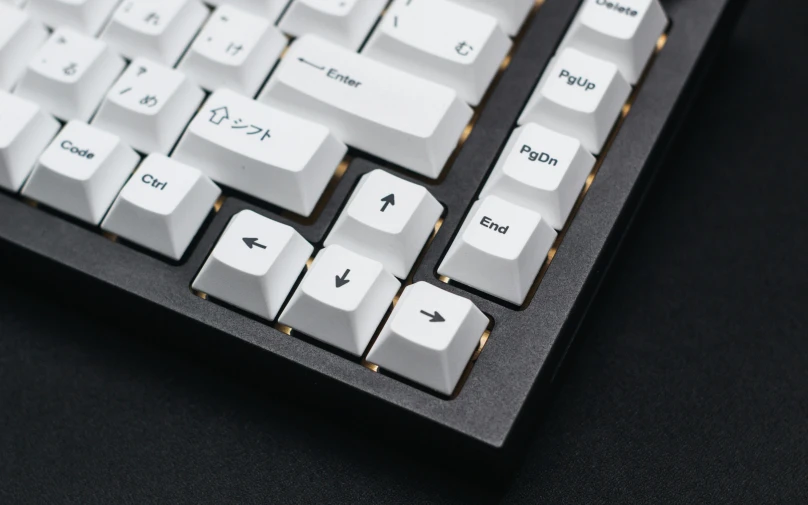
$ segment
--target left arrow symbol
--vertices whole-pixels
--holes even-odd
[[[260,249],[264,249],[268,248],[264,245],[258,242],[259,238],[242,238],[243,242],[251,249],[255,247],[262,248]]]
[[[318,65],[307,60],[299,56],[298,61],[300,61],[300,62],[310,66],[319,70],[325,70],[325,67],[323,66]]]

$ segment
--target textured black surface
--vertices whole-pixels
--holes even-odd
[[[804,151],[808,105],[805,95],[808,8],[801,2],[751,0],[741,26],[711,72],[693,112],[640,213],[582,331],[538,424],[526,461],[505,494],[504,503],[802,503],[808,502],[808,296],[804,253],[808,248],[808,205]],[[155,502],[224,503],[495,503],[504,494],[480,479],[464,479],[430,463],[433,455],[402,455],[387,449],[387,440],[399,435],[380,426],[363,426],[360,432],[327,420],[317,410],[265,393],[265,388],[211,367],[179,350],[160,344],[160,334],[139,335],[62,304],[60,298],[92,296],[60,285],[24,283],[0,279],[0,503],[134,503]],[[149,314],[133,313],[130,318],[148,321]]]

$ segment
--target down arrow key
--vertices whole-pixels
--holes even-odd
[[[351,269],[346,269],[344,273],[341,277],[339,276],[335,276],[335,281],[337,289],[342,287],[350,282],[351,281],[347,278],[350,273]]]

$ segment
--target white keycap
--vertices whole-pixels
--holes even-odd
[[[537,0],[451,0],[457,3],[490,15],[498,19],[502,27],[509,35],[513,36],[517,34],[531,10],[535,4]]]
[[[34,20],[26,13],[12,6],[0,4],[0,90],[10,90],[22,74],[28,63],[47,38],[48,33],[44,25]]]
[[[35,17],[51,27],[57,27],[66,26],[86,35],[94,36],[98,34],[104,24],[110,17],[120,0],[29,0],[26,7]]]
[[[159,154],[152,154],[145,159],[124,187],[103,222],[102,229],[151,250],[175,260],[181,259],[188,246],[209,214],[221,191],[211,180],[195,168],[177,162]]]
[[[274,24],[277,20],[288,4],[290,0],[207,0],[207,3],[218,6],[228,4],[245,11],[265,18]]]
[[[357,356],[361,356],[391,305],[400,287],[400,282],[385,270],[381,263],[365,258],[339,246],[335,245],[322,250],[317,256],[308,272],[279,319],[280,323]]]
[[[467,285],[517,305],[521,305],[535,280],[557,236],[552,227],[537,213],[494,196],[490,196],[475,203],[455,240],[438,269],[438,274]]]
[[[595,159],[575,138],[560,134],[539,125],[529,123],[513,132],[479,198],[493,195],[538,212],[553,228],[560,230],[564,225],[595,163]]]
[[[95,225],[99,224],[120,190],[140,160],[139,156],[116,136],[76,121],[71,121],[63,129],[40,158],[36,167],[22,190],[23,195],[82,220]]]
[[[102,34],[102,39],[106,40],[112,48],[129,59],[144,57],[171,66],[175,65],[184,51],[190,44],[207,17],[209,12],[199,0],[125,0],[118,8]]]
[[[387,4],[389,0],[294,0],[280,22],[280,28],[285,32],[296,37],[308,34],[316,34],[329,41],[356,52],[365,40]]]
[[[570,47],[611,62],[616,65],[631,85],[636,84],[653,52],[657,42],[667,24],[666,16],[658,0],[622,0],[618,2],[599,0],[585,0],[575,20],[566,35],[561,47]]]
[[[264,18],[237,9],[224,4],[214,12],[194,42],[178,67],[203,87],[209,90],[216,90],[225,87],[251,97],[256,94],[288,43],[287,39],[277,28]]]
[[[274,320],[304,268],[314,248],[292,228],[245,209],[233,217],[192,285],[194,289],[268,320]]]
[[[278,108],[328,126],[340,141],[431,178],[437,178],[457,144],[472,115],[472,109],[462,102],[454,90],[408,74],[342,48],[315,36],[308,35],[295,40],[262,93],[261,100]]]
[[[19,190],[25,180],[33,169],[37,159],[59,130],[60,126],[57,120],[43,112],[39,106],[35,103],[0,90],[0,187],[15,192]]]
[[[568,48],[556,55],[550,63],[519,120],[520,125],[532,122],[545,126],[560,133],[578,138],[587,149],[594,154],[599,154],[631,92],[631,87],[614,64],[588,55],[577,50]]]
[[[65,121],[73,119],[88,121],[97,109],[105,94],[125,66],[124,60],[112,52],[104,42],[78,33],[68,28],[59,28],[51,36],[46,43],[37,53],[29,64],[15,91],[19,95],[37,102],[47,111]]]
[[[489,323],[488,318],[469,300],[447,292],[424,282],[419,282],[406,288],[367,357],[367,361],[443,394],[451,395]]]
[[[305,216],[312,212],[347,151],[347,147],[333,136],[326,127],[288,114],[227,90],[220,90],[211,95],[189,127],[173,155],[175,159],[199,168],[214,180],[271,203]]]
[[[115,133],[135,149],[147,153],[153,152],[167,154],[175,144],[204,99],[204,92],[194,84],[181,72],[139,57],[133,61],[107,94],[93,122],[96,127]]]
[[[436,199],[423,187],[403,180],[382,170],[376,170],[363,176],[326,240],[325,245],[338,244],[357,253],[382,263],[389,272],[402,279],[408,275],[440,217],[443,209]]]
[[[373,59],[450,87],[456,90],[461,98],[472,105],[478,105],[513,44],[499,26],[495,18],[464,7],[448,0],[395,0],[363,50],[363,54]]]

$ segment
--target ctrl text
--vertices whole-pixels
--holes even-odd
[[[154,188],[161,190],[161,191],[165,189],[167,185],[167,181],[161,181],[156,178],[150,174],[144,174],[141,178],[142,182]]]

